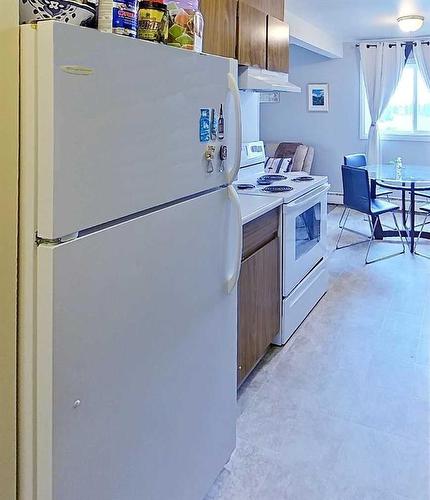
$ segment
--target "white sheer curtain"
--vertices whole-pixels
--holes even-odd
[[[400,42],[378,42],[370,44],[364,43],[360,44],[360,54],[363,74],[372,122],[369,132],[368,155],[368,164],[378,164],[382,162],[381,155],[380,139],[378,129],[378,123],[398,85],[405,63],[405,52]]]
[[[415,59],[423,77],[426,82],[428,88],[430,89],[430,45],[426,44],[422,44],[421,42],[417,42],[417,44],[413,50]]]

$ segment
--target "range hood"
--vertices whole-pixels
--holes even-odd
[[[252,67],[239,66],[239,86],[240,90],[248,90],[258,92],[294,92],[298,93],[301,92],[301,88],[289,82],[288,74],[275,72]]]

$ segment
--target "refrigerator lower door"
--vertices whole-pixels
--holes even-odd
[[[22,49],[28,66],[29,54],[33,55],[33,72],[23,67],[24,83],[37,89],[35,100],[23,101],[23,118],[29,121],[37,119],[36,138],[23,137],[23,144],[37,145],[38,195],[38,235],[45,239],[54,239],[113,220],[227,184],[234,179],[240,159],[241,139],[239,93],[237,86],[237,61],[173,48],[166,45],[136,40],[56,22],[46,21],[36,26],[22,26]],[[201,110],[219,110],[224,105],[225,138],[209,142],[200,142]],[[209,144],[216,148],[212,167],[205,159],[205,152]],[[220,149],[223,144],[228,147],[227,161],[221,164]]]
[[[236,288],[229,294],[227,284],[234,252],[229,246],[237,230],[235,209],[226,188],[56,246],[42,245],[38,248],[37,293],[37,500],[201,500],[235,447],[236,393]]]

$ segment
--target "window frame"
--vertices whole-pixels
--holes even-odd
[[[369,131],[366,125],[366,117],[367,99],[363,73],[361,62],[360,65],[360,140],[367,140]],[[430,142],[430,132],[423,132],[421,133],[416,131],[412,133],[397,133],[381,134],[381,141],[399,141],[422,142]],[[418,68],[415,62],[414,83],[414,108],[416,111],[418,107],[417,98],[417,74]],[[416,130],[418,117],[416,112],[414,112],[414,127]],[[408,61],[414,61],[412,53]]]

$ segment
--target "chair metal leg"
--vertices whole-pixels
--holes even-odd
[[[341,217],[339,221],[338,226],[341,230],[342,226],[343,219],[348,209],[346,208],[348,207],[344,207],[343,211],[341,215]]]
[[[370,232],[370,234],[372,234],[374,230],[373,227],[372,220],[370,216],[367,216],[367,220],[369,224]]]
[[[382,227],[386,228],[390,230],[395,230],[395,228],[388,225],[386,225],[382,224],[382,221],[381,223]],[[384,195],[386,196],[387,201],[391,203],[390,195],[388,194]]]
[[[411,204],[408,211],[407,209],[406,220],[406,224],[408,223],[409,219],[409,218],[411,215],[412,210],[412,206]],[[415,228],[421,227],[421,225],[416,223]]]
[[[341,230],[338,237],[336,244],[336,250],[342,249],[354,246],[360,244],[365,243],[368,241],[368,237],[362,233],[359,232],[345,227],[351,212],[351,209],[346,209],[346,215],[344,219],[343,223],[341,226]],[[340,241],[344,231],[347,231],[361,236],[365,236],[366,238],[365,240],[361,240],[347,245],[339,246]]]
[[[338,226],[342,230],[342,226],[344,230],[361,236],[367,237],[367,235],[363,233],[346,227],[346,219],[344,220],[345,215],[349,214],[350,210],[352,210],[346,207],[345,207],[340,218]],[[367,216],[366,216],[362,219],[365,221],[367,220]]]
[[[368,220],[371,227],[371,235],[369,241],[365,258],[365,264],[369,264],[368,258],[373,240],[374,240],[374,236],[376,228],[377,223],[379,219],[380,218],[375,219],[375,221],[373,224],[370,216],[368,216]]]
[[[345,226],[349,216],[349,211],[345,206],[345,208],[340,221],[339,224],[339,226],[341,230],[338,236],[338,238],[336,242],[336,250],[340,248],[339,245]],[[342,225],[342,220],[344,217],[345,215],[345,220]]]
[[[427,214],[422,225],[417,239],[415,244],[414,253],[417,255],[430,259],[430,256],[423,254],[422,254],[417,251],[418,245],[421,239],[423,231],[424,231],[425,227],[427,224],[430,217],[430,214]]]
[[[407,212],[406,219],[406,224],[409,220],[409,217],[411,214],[411,206]],[[415,228],[421,228],[422,230],[422,226],[421,224],[417,224],[416,223]],[[426,221],[430,216],[430,214],[426,216]],[[430,220],[424,224],[425,225],[426,225],[430,223]],[[422,231],[421,232],[422,234]]]
[[[374,236],[377,224],[379,220],[379,217],[376,218],[373,224],[369,215],[369,222],[372,226],[372,233],[371,238],[369,242],[365,259],[365,265],[370,264],[391,258],[400,255],[405,254],[406,248],[396,217],[393,211],[392,214],[402,245],[402,251],[382,257],[377,259],[369,260],[369,256],[372,244],[375,240]]]
[[[402,236],[400,228],[396,217],[394,212],[392,212],[392,216],[398,233],[402,244],[403,250],[402,254],[403,253],[405,253],[406,249],[406,244],[404,239]]]

